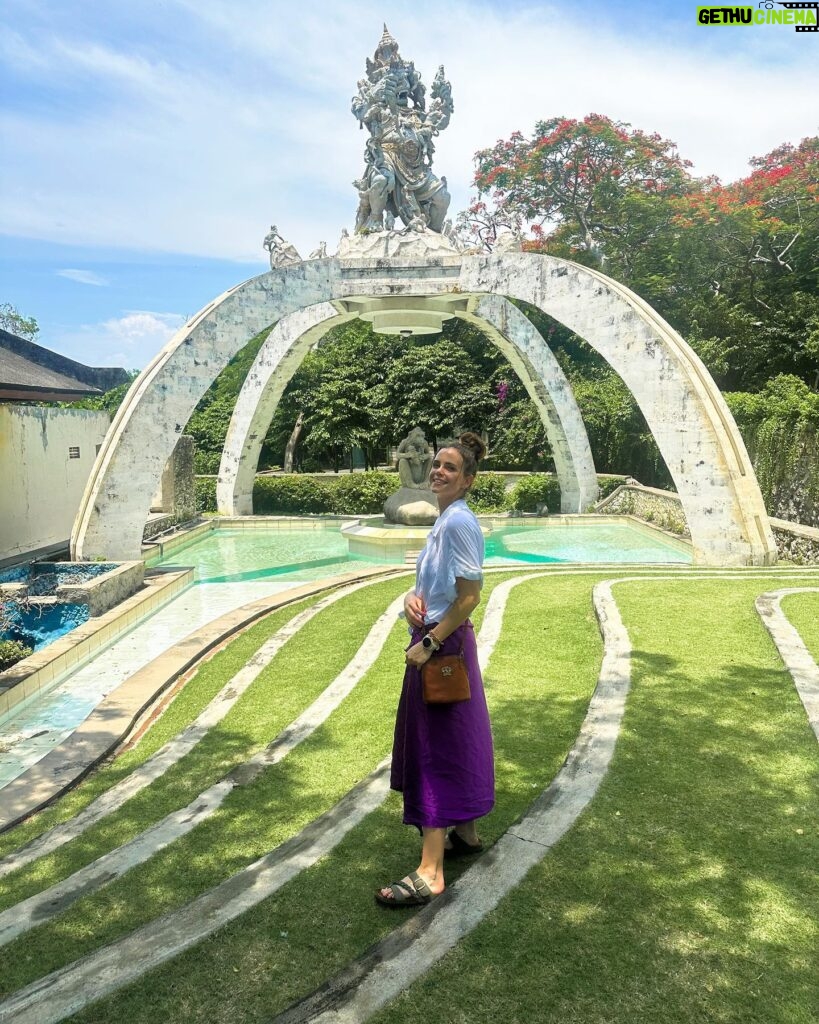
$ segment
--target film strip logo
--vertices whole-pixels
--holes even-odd
[[[776,0],[780,7],[790,10],[814,10],[816,24],[799,24],[795,25],[795,32],[811,32],[816,33],[819,29],[819,0],[813,0],[813,2],[783,2],[783,0]],[[767,8],[769,4],[763,5]]]

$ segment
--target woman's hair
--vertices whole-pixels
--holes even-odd
[[[478,435],[473,432],[465,432],[459,436],[458,440],[450,446],[459,451],[463,460],[463,473],[467,476],[473,476],[477,473],[478,465],[486,453],[486,446]]]

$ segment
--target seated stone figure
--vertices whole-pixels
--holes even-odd
[[[397,451],[398,469],[402,487],[413,489],[428,489],[428,480],[430,468],[434,457],[430,446],[426,440],[423,431],[420,427],[415,427],[399,445]]]

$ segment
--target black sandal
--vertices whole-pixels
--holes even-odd
[[[479,842],[475,845],[467,843],[458,833],[454,828],[448,834],[448,839],[451,845],[451,848],[445,848],[444,855],[445,859],[454,859],[476,855],[483,852],[483,844]]]
[[[384,896],[380,889],[375,891],[375,899],[379,904],[393,909],[413,907],[427,904],[436,896],[431,890],[427,882],[415,871],[408,874],[409,884],[403,880],[391,883],[385,887],[391,890],[392,897]]]

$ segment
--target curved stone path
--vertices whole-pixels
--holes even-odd
[[[326,1022],[362,1021],[404,989],[484,917],[569,828],[594,794],[611,758],[629,685],[629,642],[610,590],[614,584],[668,578],[642,575],[607,581],[594,587],[594,602],[604,639],[605,653],[598,684],[578,739],[559,774],[523,819],[434,903],[420,911],[356,963],[312,995],[276,1018],[280,1022],[319,1020]],[[138,930],[129,936],[20,990],[0,1005],[0,1022],[49,1024],[106,995],[189,946],[255,904],[336,845],[348,829],[381,803],[388,789],[385,762],[332,809],[278,849],[184,907]],[[488,602],[481,638],[482,664],[487,662],[509,590],[515,585],[534,578],[532,573],[500,584],[498,600]],[[717,573],[686,578],[703,579],[725,578]],[[771,574],[743,574],[744,580]]]
[[[73,902],[110,883],[138,864],[142,863],[213,815],[233,789],[251,783],[266,768],[279,762],[323,723],[372,666],[380,654],[403,606],[403,595],[391,603],[376,621],[356,655],[310,706],[289,725],[263,750],[229,772],[227,776],[201,793],[186,807],[173,812],[127,843],[113,850],[61,881],[0,914],[0,948],[26,931],[64,912]],[[255,679],[284,641],[279,642],[281,630],[250,660],[256,663],[252,679],[243,679],[244,690]],[[297,617],[303,626],[308,617],[306,611]]]
[[[381,578],[357,583],[336,590],[295,616],[262,645],[259,649],[211,700],[194,721],[122,780],[107,790],[71,819],[55,826],[18,850],[0,859],[0,878],[51,852],[80,835],[90,827],[115,811],[139,792],[155,781],[199,743],[206,733],[223,719],[242,695],[290,639],[314,617],[332,604],[364,587],[380,583]]]
[[[799,634],[782,611],[781,602],[784,597],[794,594],[809,593],[819,593],[819,587],[801,588],[785,588],[764,593],[756,599],[755,606],[794,682],[814,733],[819,741],[819,668]]]
[[[21,989],[0,1004],[0,1024],[52,1024],[63,1019],[90,1002],[100,999],[198,942],[276,891],[279,887],[334,848],[351,828],[382,803],[388,792],[388,761],[385,761],[332,809],[274,851],[183,907],[147,924],[131,934]],[[502,616],[505,602],[488,606],[484,618]],[[484,663],[490,657],[491,647],[483,644]],[[529,574],[514,581],[520,583],[533,577]],[[10,908],[9,915],[18,909]]]

